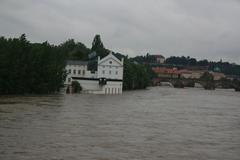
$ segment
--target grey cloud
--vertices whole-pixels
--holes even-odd
[[[240,63],[240,31],[239,33],[240,24],[239,20],[240,14],[240,5],[239,0],[175,0],[123,0],[119,1],[107,0],[74,0],[70,1],[64,0],[43,0],[39,1],[33,0],[26,0],[22,1],[12,0],[0,0],[0,35],[9,36],[18,36],[22,33],[26,33],[29,39],[37,42],[47,40],[52,43],[58,44],[69,38],[73,38],[90,46],[93,36],[97,33],[101,34],[106,47],[132,56],[148,53],[161,53],[166,56],[175,55],[181,55],[192,56],[198,58],[208,58],[213,60],[217,60],[221,59]]]

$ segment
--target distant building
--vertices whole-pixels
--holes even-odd
[[[200,78],[204,73],[205,72],[207,71],[201,70],[192,70],[182,69],[184,70],[179,70],[179,72],[182,78],[189,79],[200,79]]]
[[[177,68],[173,68],[159,67],[153,67],[152,70],[157,74],[159,78],[177,78],[181,75],[180,74]]]
[[[193,72],[189,70],[184,69],[179,71],[182,78],[189,79],[193,79]]]
[[[217,80],[215,81],[220,80],[223,78],[226,78],[226,75],[224,73],[214,72],[210,72],[210,74],[212,74],[214,78],[214,80]]]
[[[110,53],[109,55],[101,59],[98,56],[97,68],[96,72],[88,70],[88,62],[84,61],[67,61],[66,70],[68,73],[65,83],[65,85],[70,85],[72,81],[78,81],[82,87],[83,91],[82,90],[83,93],[102,94],[122,94],[122,90],[123,70],[123,59],[120,60]]]
[[[165,57],[161,55],[151,55],[156,58],[156,62],[162,64],[165,62]]]
[[[182,78],[191,79],[200,79],[202,75],[206,72],[207,72],[209,71],[197,70],[192,70],[194,71],[186,70],[179,70],[180,73]],[[226,78],[225,74],[217,72],[208,72],[213,75],[214,80],[219,80],[223,78]]]
[[[152,70],[157,74],[159,78],[177,78],[181,77],[187,79],[198,79],[204,74],[205,70],[191,70],[185,69],[179,70],[176,68],[157,67],[153,67]]]

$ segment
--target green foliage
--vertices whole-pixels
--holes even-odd
[[[200,78],[204,83],[203,87],[208,90],[214,90],[215,88],[214,78],[213,75],[208,72],[205,72]]]
[[[150,85],[150,76],[147,71],[147,68],[144,66],[139,64],[135,64],[130,61],[126,58],[124,62],[124,67],[123,84],[123,89],[126,90],[139,89],[143,89]]]
[[[174,55],[173,57],[167,58],[166,61],[167,64],[178,65],[196,65],[197,63],[196,59],[188,57],[183,57],[185,56],[179,57],[175,57]]]
[[[92,43],[92,50],[97,50],[103,48],[104,48],[104,46],[101,40],[101,39],[100,35],[95,35],[94,39]]]
[[[82,88],[79,82],[77,81],[72,81],[72,82],[71,86],[72,84],[73,93],[79,93],[82,89]]]
[[[235,89],[235,91],[240,92],[240,80],[236,79],[233,80],[233,85]]]
[[[62,85],[66,75],[64,70],[65,66],[65,56],[59,52],[58,48],[50,45],[46,42],[39,44],[33,44],[27,41],[26,36],[23,34],[20,38],[6,39],[3,37],[0,38],[0,94],[11,94],[34,93],[52,93],[58,91]]]
[[[152,64],[157,63],[157,58],[153,55],[149,55],[151,54],[147,53],[146,56],[137,56],[133,58],[129,59],[132,61],[134,61],[141,64]]]
[[[91,51],[94,51],[98,54],[96,55],[101,57],[101,58],[106,56],[111,52],[107,49],[105,49],[105,48],[102,41],[101,42],[101,38],[100,35],[96,35],[94,38],[93,43],[92,41],[92,46]]]
[[[92,51],[83,44],[79,42],[76,43],[73,39],[70,39],[60,45],[59,48],[63,54],[66,54],[67,59],[72,60],[87,60],[88,58],[88,54]]]
[[[206,72],[199,78],[204,81],[209,82],[213,81],[214,79],[213,75],[208,72]]]

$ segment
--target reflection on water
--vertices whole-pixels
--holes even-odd
[[[224,90],[208,91],[197,89],[185,89],[163,88],[157,87],[146,90],[127,92],[119,96],[89,95],[56,95],[48,96],[0,97],[0,159],[7,160],[35,159],[33,160],[82,159],[111,160],[142,159],[157,160],[162,159],[166,160],[193,159],[210,159],[239,160],[240,154],[240,94],[231,90]]]

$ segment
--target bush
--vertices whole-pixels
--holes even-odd
[[[72,85],[73,93],[80,93],[81,90],[82,92],[82,88],[79,82],[77,81],[73,81],[71,85]]]
[[[204,89],[209,90],[214,90],[215,88],[214,79],[213,75],[208,72],[206,72],[199,78],[203,81],[204,81],[205,84],[203,85]]]

